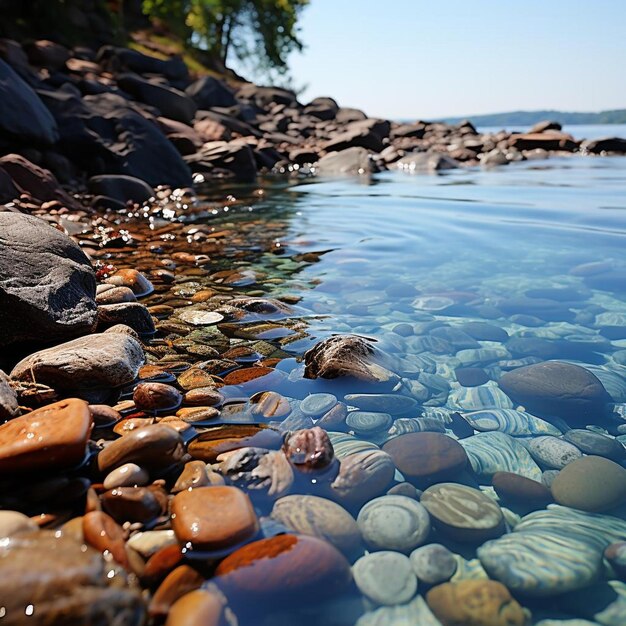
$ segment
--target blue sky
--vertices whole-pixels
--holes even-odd
[[[497,112],[521,109],[551,109],[587,111],[626,107],[626,2],[622,0],[311,0],[301,17],[301,37],[306,46],[304,53],[291,55],[290,64],[296,87],[308,85],[301,98],[304,102],[317,96],[331,95],[342,105],[359,107],[371,115],[395,118],[428,118]]]

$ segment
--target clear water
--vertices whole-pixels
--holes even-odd
[[[483,321],[506,330],[511,339],[503,344],[481,341],[483,347],[505,346],[509,355],[479,363],[492,381],[483,386],[492,390],[502,373],[519,365],[551,359],[569,360],[590,368],[604,381],[617,409],[612,422],[586,425],[618,438],[626,400],[626,332],[614,329],[606,337],[602,326],[626,326],[626,279],[616,280],[608,287],[587,276],[626,269],[626,159],[575,157],[514,164],[495,170],[456,170],[440,175],[411,175],[389,172],[368,181],[349,179],[310,180],[269,195],[254,207],[255,216],[289,224],[285,237],[276,242],[276,254],[265,254],[251,267],[279,279],[265,287],[271,295],[299,295],[296,316],[307,325],[307,335],[282,347],[298,358],[319,339],[338,333],[359,334],[376,340],[382,349],[406,360],[432,358],[435,373],[448,381],[449,395],[433,396],[424,405],[450,412],[492,409],[489,396],[466,396],[453,371],[460,364],[458,350],[407,340],[394,331],[398,324],[410,324],[418,337],[425,337],[437,324],[458,327],[469,321]],[[547,599],[517,595],[537,624],[543,619],[592,618],[608,606],[609,616],[598,621],[611,626],[626,623],[625,587],[613,572],[595,587],[583,583],[575,593],[582,603],[549,591]],[[371,613],[376,607],[353,598],[320,605],[329,623],[356,624],[362,611],[370,610],[358,625],[427,623],[423,614]],[[302,399],[312,392],[330,392],[340,396],[353,390],[340,381],[302,380],[296,358],[286,359],[276,367],[284,373],[283,379],[267,378],[266,387],[290,397]],[[533,573],[567,559],[567,548],[548,548]],[[463,554],[467,577],[477,568],[476,547],[455,545],[451,549]],[[539,306],[537,289],[571,289],[571,297],[559,298]],[[578,530],[557,522],[556,536],[567,545]],[[493,495],[488,477],[470,483]],[[591,523],[601,529],[615,519],[603,514]],[[626,540],[626,522],[620,521],[615,537]],[[303,253],[318,253],[316,262],[301,261]],[[600,529],[592,531],[602,545],[609,543]],[[589,556],[580,555],[580,570],[585,570]],[[512,519],[529,512],[512,508]],[[611,515],[626,521],[623,511],[611,511]],[[552,573],[548,573],[541,584],[550,587]],[[245,386],[233,389],[232,396],[240,396]],[[595,264],[589,272],[584,265]]]

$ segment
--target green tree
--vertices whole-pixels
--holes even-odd
[[[143,0],[143,9],[146,15],[163,20],[174,32],[182,37],[190,44],[208,51],[225,66],[232,57],[251,66],[256,70],[267,73],[273,71],[283,74],[287,68],[287,58],[290,52],[302,49],[302,44],[298,37],[297,22],[301,12],[310,0]]]

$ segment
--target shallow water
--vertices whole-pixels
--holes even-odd
[[[616,412],[610,420],[580,425],[619,437],[626,398],[626,260],[623,253],[626,234],[626,158],[571,158],[516,164],[496,170],[460,170],[433,177],[386,172],[370,181],[345,179],[309,180],[282,190],[268,188],[265,200],[254,204],[254,218],[283,223],[285,234],[275,241],[275,251],[261,254],[249,267],[278,281],[261,283],[269,296],[299,295],[295,316],[307,326],[295,341],[283,342],[282,349],[298,358],[319,339],[338,333],[357,334],[375,340],[384,351],[430,373],[418,379],[427,389],[414,416],[448,416],[453,412],[485,411],[492,424],[479,430],[494,430],[493,413],[516,406],[497,389],[496,382],[507,370],[551,359],[574,362],[588,367],[600,378],[611,395]],[[533,611],[533,624],[545,619],[596,618],[600,624],[626,624],[623,582],[590,584],[574,583],[586,601],[585,607],[549,588],[541,597],[516,593],[522,604]],[[239,398],[264,389],[276,390],[290,398],[301,399],[314,392],[331,392],[341,399],[346,393],[378,390],[351,386],[345,381],[304,381],[298,360],[286,358],[277,367],[283,378],[264,377],[248,385],[222,389],[226,397]],[[586,570],[585,560],[599,557],[580,554],[570,564],[567,547],[554,547],[561,542],[575,542],[578,520],[558,526],[559,507],[551,511],[557,522],[556,535],[537,531],[548,545],[530,570],[532,576],[550,561],[564,560],[563,571]],[[438,341],[437,327],[466,328],[466,323],[480,321],[506,330],[508,341],[478,341],[477,348],[497,349],[493,355],[472,353],[451,341]],[[416,609],[387,609],[374,614],[375,605],[364,603],[369,612],[359,624],[418,624],[427,617]],[[327,614],[339,623],[354,623],[364,606],[353,599],[326,604]],[[462,366],[480,367],[490,381],[469,391],[458,383],[454,369]],[[445,545],[466,558],[455,579],[477,576],[476,544],[464,547],[452,542]],[[491,495],[491,471],[475,472],[470,483]],[[533,463],[532,471],[520,464],[516,471],[539,480],[549,466]],[[392,430],[357,436],[381,445],[397,433]],[[536,435],[568,430],[567,423],[554,419],[557,429],[541,421]],[[528,510],[500,502],[510,508],[509,531]],[[558,575],[549,568],[538,585],[548,589]],[[489,458],[481,460],[504,470],[502,458]],[[612,524],[610,515],[603,515],[591,524]],[[623,522],[611,540],[626,538]],[[534,434],[515,437],[527,448]],[[516,544],[505,551],[516,553],[524,551]],[[626,520],[619,510],[609,514]],[[597,617],[606,608],[610,617]],[[511,569],[516,561],[501,566]]]

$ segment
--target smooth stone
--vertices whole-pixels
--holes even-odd
[[[372,499],[383,494],[393,479],[396,469],[392,458],[383,451],[376,449],[360,451],[349,455],[341,460],[338,475],[331,484],[332,496],[337,498],[341,502],[351,506],[359,506]]]
[[[149,482],[149,475],[147,471],[136,464],[130,462],[122,465],[109,472],[104,479],[103,484],[104,488],[108,490],[118,487],[133,486],[146,486]]]
[[[577,447],[584,453],[590,455],[601,456],[616,461],[623,461],[626,457],[626,448],[617,440],[609,436],[588,430],[580,429],[571,429],[563,435],[564,439]]]
[[[467,465],[468,457],[464,449],[457,441],[446,435],[438,433],[422,432],[401,435],[387,442],[383,447],[383,451],[389,454],[397,467],[407,480],[415,482],[419,486],[451,478],[463,470]]]
[[[509,338],[507,331],[495,325],[484,322],[466,322],[459,327],[466,333],[473,338],[480,341],[491,341],[505,343]]]
[[[188,390],[183,397],[184,404],[191,406],[214,406],[221,405],[225,398],[213,387],[209,386],[205,386]]]
[[[120,524],[136,522],[146,524],[151,522],[164,513],[167,507],[167,495],[162,488],[152,486],[150,487],[120,487],[104,492],[100,497],[102,508]]]
[[[487,409],[513,409],[513,404],[510,398],[498,388],[496,382],[490,381],[483,385],[475,387],[465,387],[459,386],[452,390],[448,398],[447,404],[450,408],[468,411]]]
[[[392,417],[386,413],[380,413],[360,411],[354,411],[347,414],[346,423],[349,428],[354,431],[356,435],[367,437],[385,430],[389,428],[393,423]]]
[[[361,534],[356,521],[344,508],[332,501],[320,497],[308,495],[288,495],[276,501],[270,515],[289,529],[300,534],[315,536],[328,541],[348,557],[356,555],[361,545]]]
[[[129,335],[104,332],[106,333],[93,334],[34,353],[20,361],[11,372],[11,378],[22,381],[34,381],[59,389],[75,390],[118,387],[133,382],[144,359],[143,349],[138,341]]]
[[[489,381],[489,376],[482,368],[474,367],[463,367],[455,369],[456,380],[460,383],[459,384],[465,387],[474,387],[482,385]]]
[[[180,543],[195,550],[208,551],[230,552],[242,543],[256,537],[260,527],[258,520],[248,496],[239,488],[228,486],[210,486],[180,492],[174,498],[171,505],[172,519],[172,527]]]
[[[427,591],[426,600],[430,609],[444,626],[520,626],[525,626],[528,622],[528,616],[522,607],[511,595],[508,589],[502,584],[496,581],[486,580],[467,580],[454,583],[445,583]]]
[[[412,499],[405,496],[385,495],[370,501],[358,513],[357,522],[365,543],[373,550],[392,550],[409,554],[412,550],[425,542],[430,532],[430,517],[427,510],[419,503]]]
[[[503,375],[499,381],[500,388],[515,402],[525,407],[527,411],[542,417],[560,417],[571,423],[596,419],[605,414],[611,398],[597,377],[583,367],[569,363],[551,361],[518,368]]]
[[[122,268],[103,281],[107,284],[116,286],[129,288],[138,298],[146,296],[153,292],[154,288],[152,284],[146,276],[137,270],[129,268]]]
[[[510,472],[496,472],[492,478],[492,484],[499,498],[506,502],[519,503],[533,507],[542,508],[553,501],[552,493],[549,488],[542,483]]]
[[[441,544],[433,543],[418,548],[410,554],[410,562],[413,570],[419,581],[431,585],[439,584],[448,581],[454,574],[457,569],[457,562],[450,550]]]
[[[375,443],[356,438],[356,437],[347,433],[329,431],[328,435],[333,447],[336,459],[341,460],[355,453],[370,450],[379,450],[379,447]]]
[[[528,445],[528,450],[533,459],[542,466],[549,469],[561,469],[570,463],[582,457],[582,452],[573,444],[553,436],[540,436],[531,439]]]
[[[277,430],[257,425],[239,424],[224,424],[203,431],[200,435],[188,444],[188,453],[195,459],[210,463],[216,462],[219,456],[224,453],[242,448],[255,447],[273,450],[279,449],[283,442],[283,438]]]
[[[219,595],[204,589],[196,589],[184,595],[174,602],[167,615],[165,626],[215,626],[219,626],[221,622],[224,609],[225,600]]]
[[[172,606],[180,597],[189,592],[198,589],[203,584],[204,580],[203,576],[194,568],[186,564],[182,564],[177,566],[168,574],[155,591],[150,600],[148,607],[148,612],[153,621],[158,622],[162,622],[168,614]]]
[[[173,411],[177,409],[182,402],[182,394],[173,386],[157,382],[145,382],[137,385],[133,394],[133,400],[137,408],[146,412],[167,411]]]
[[[195,461],[187,462],[172,488],[172,493],[178,493],[182,491],[190,490],[195,488],[207,486],[211,484],[207,470],[206,464],[202,461]]]
[[[485,479],[490,479],[497,471],[506,471],[521,475],[534,480],[541,480],[541,470],[524,446],[512,437],[504,433],[495,431],[480,433],[461,440],[460,444],[465,450],[469,458],[472,468],[477,475]]]
[[[320,417],[333,408],[338,402],[337,398],[333,394],[325,393],[318,393],[307,396],[300,404],[300,410],[307,416],[315,418]]]
[[[622,580],[626,579],[626,541],[619,541],[610,544],[604,551],[604,557]]]
[[[101,511],[90,511],[85,514],[82,519],[82,531],[83,537],[86,543],[102,553],[106,552],[110,553],[114,560],[121,565],[125,567],[129,567],[128,557],[126,551],[126,532],[112,517]]]
[[[446,535],[455,540],[465,542],[481,542],[487,539],[499,536],[503,532],[505,527],[503,514],[499,506],[490,498],[477,489],[454,483],[440,483],[430,487],[423,492],[420,501],[432,516],[435,526]]]
[[[70,468],[82,462],[85,457],[87,444],[92,428],[92,418],[86,401],[70,398],[40,408],[0,425],[0,472],[21,474],[26,472],[51,471]]]
[[[37,524],[27,516],[20,512],[7,510],[2,510],[0,513],[0,539],[3,539],[11,537],[15,535],[30,533],[38,530]]]
[[[214,582],[222,589],[234,606],[251,606],[256,610],[261,606],[280,601],[297,602],[305,605],[317,603],[320,599],[341,594],[352,581],[351,569],[345,557],[331,544],[318,538],[302,535],[283,534],[253,542],[239,549],[224,559],[216,569]]]
[[[188,323],[195,326],[203,326],[217,324],[223,320],[224,316],[216,312],[192,309],[188,309],[186,310],[180,310],[176,312],[176,317],[184,322]]]
[[[99,452],[97,461],[99,470],[104,473],[108,473],[117,468],[127,463],[134,463],[147,469],[157,469],[164,468],[182,459],[184,452],[183,444],[180,434],[174,429],[164,424],[155,424],[133,430],[119,438],[109,443]]]
[[[149,530],[133,534],[128,540],[127,545],[140,554],[146,560],[164,548],[171,546],[177,546],[178,542],[173,530]]]
[[[355,626],[442,626],[440,621],[433,615],[422,595],[417,595],[413,600],[405,604],[388,607],[384,606],[372,611],[367,612],[358,619]]]
[[[372,553],[362,557],[354,564],[352,570],[355,583],[362,594],[377,604],[391,606],[405,603],[412,599],[417,590],[418,582],[411,566],[411,562],[407,556],[398,552],[388,551],[381,551]]]
[[[616,580],[600,581],[585,589],[584,593],[576,592],[564,593],[563,602],[572,613],[594,621],[603,626],[623,626],[626,615],[626,583]]]
[[[356,407],[362,411],[370,412],[379,412],[388,414],[394,416],[409,412],[413,412],[418,405],[417,401],[413,398],[397,394],[347,394],[344,399],[347,404]]]
[[[557,427],[546,421],[524,412],[511,409],[487,409],[464,413],[463,417],[474,429],[482,432],[497,431],[503,432],[511,436],[548,435],[560,436],[561,432]]]
[[[490,577],[502,582],[516,595],[534,597],[551,597],[566,591],[584,588],[595,581],[601,574],[603,551],[609,543],[626,539],[626,522],[618,518],[579,511],[568,507],[551,504],[547,509],[528,514],[516,525],[512,533],[504,535],[498,539],[484,543],[477,551],[478,557]]]
[[[574,461],[566,466],[553,481],[551,488],[555,500],[560,504],[573,508],[592,512],[609,510],[623,504],[626,500],[626,469],[614,462],[602,457],[594,456],[585,456]]]

